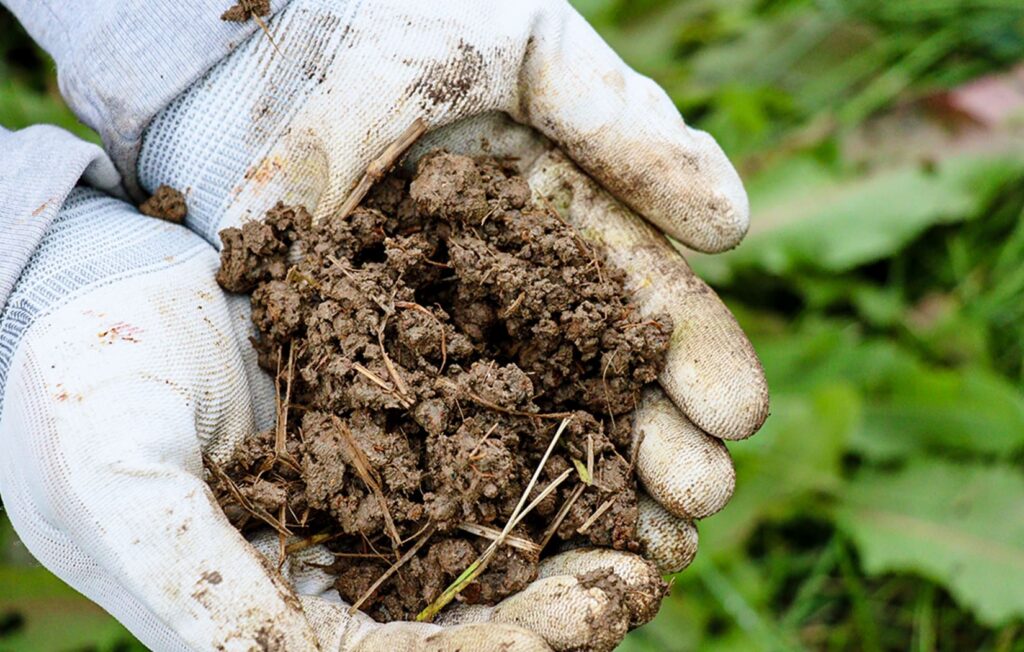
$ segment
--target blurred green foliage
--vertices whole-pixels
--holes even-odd
[[[573,0],[625,60],[663,85],[691,124],[712,132],[739,167],[749,188],[755,226],[743,246],[720,257],[690,255],[692,266],[715,285],[749,334],[764,364],[772,392],[772,415],[756,438],[730,444],[739,476],[736,496],[723,512],[700,523],[701,551],[692,567],[675,577],[673,591],[654,622],[630,635],[621,648],[627,652],[717,650],[1024,650],[1024,154],[969,151],[932,144],[920,156],[897,156],[894,152],[919,149],[913,129],[897,129],[889,145],[855,153],[857,137],[880,115],[921,110],[937,92],[1024,61],[1024,4],[1013,0]],[[4,525],[0,538],[0,649],[134,649],[125,631],[28,560]],[[0,123],[11,128],[45,120],[80,129],[58,101],[50,65],[0,12]],[[48,627],[59,611],[62,628]]]
[[[1002,154],[917,143],[913,128],[895,130],[896,143],[852,155],[857,135],[879,114],[922,110],[938,92],[1024,61],[1024,5],[1016,1],[752,0],[578,0],[575,4],[628,62],[663,85],[689,122],[712,133],[736,163],[749,186],[754,226],[743,246],[722,256],[689,256],[695,269],[712,283],[738,316],[764,363],[772,394],[772,416],[754,439],[730,444],[739,476],[736,496],[723,512],[700,523],[702,550],[693,566],[677,576],[673,592],[655,622],[629,636],[623,650],[1024,650],[1024,264],[1024,148]],[[922,156],[893,156],[904,145]]]
[[[91,129],[79,122],[62,101],[57,85],[53,61],[25,33],[12,15],[0,6],[0,125],[8,129],[18,129],[35,124],[46,123],[60,126],[90,141],[100,143],[99,138]]]

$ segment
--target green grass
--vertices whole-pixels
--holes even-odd
[[[700,523],[701,551],[692,567],[676,577],[673,592],[654,622],[629,636],[622,648],[628,652],[702,650],[1024,651],[1024,264],[1024,149],[961,151],[946,142],[961,127],[927,110],[935,93],[1024,60],[1024,8],[1018,0],[578,0],[574,2],[629,63],[664,85],[690,123],[714,134],[739,167],[750,190],[754,227],[745,245],[721,257],[689,256],[735,311],[764,362],[773,396],[772,415],[756,438],[729,444],[738,472],[737,494],[725,511]],[[130,639],[122,629],[30,562],[7,532],[0,544],[0,649],[129,649]],[[61,105],[49,63],[0,12],[0,123],[12,128],[46,120],[88,133]],[[862,146],[879,117],[895,113],[912,115],[880,143]],[[997,143],[1019,136],[1020,121],[971,136]],[[938,120],[938,137],[917,127]],[[49,628],[59,611],[68,627]]]

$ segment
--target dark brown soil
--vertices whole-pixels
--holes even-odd
[[[490,540],[459,528],[464,524],[504,528],[562,420],[570,419],[530,498],[569,468],[573,473],[512,532],[539,545],[558,512],[585,480],[588,454],[593,458],[593,483],[583,489],[540,556],[584,543],[639,552],[630,416],[643,386],[657,378],[673,327],[668,315],[642,319],[624,291],[622,275],[553,212],[533,202],[528,184],[502,163],[435,152],[422,160],[412,181],[393,176],[383,179],[351,215],[312,226],[306,210],[278,205],[262,221],[224,230],[220,285],[233,292],[251,292],[260,364],[276,377],[285,429],[275,458],[275,432],[264,433],[225,466],[212,469],[211,484],[234,523],[244,531],[276,521],[310,542],[324,542],[336,555],[337,589],[346,601],[356,601],[430,526],[436,530],[430,540],[361,606],[382,621],[413,618],[479,556]],[[538,552],[505,546],[488,568],[458,599],[491,604],[523,588],[537,577]]]
[[[139,207],[140,212],[146,215],[179,224],[183,223],[187,214],[187,206],[183,194],[169,185],[160,185],[151,197],[142,203]]]
[[[269,14],[270,10],[270,0],[238,0],[235,4],[228,8],[221,16],[221,20],[233,22],[244,22],[255,16],[265,16]]]

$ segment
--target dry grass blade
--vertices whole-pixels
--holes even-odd
[[[570,418],[566,417],[560,424],[529,482],[503,531],[503,535],[507,535],[510,530],[515,526],[514,520],[522,509],[530,493],[533,489],[555,446],[570,422]]]
[[[580,534],[584,534],[597,520],[602,515],[610,508],[615,501],[615,498],[610,498],[603,503],[577,530]]]
[[[421,549],[434,533],[436,527],[430,524],[413,546],[405,553],[366,590],[363,595],[350,606],[349,610],[349,614],[354,614],[363,603],[386,581],[417,552]]]
[[[386,561],[390,558],[385,555],[377,553],[350,553],[329,551],[334,557],[343,558],[373,559],[380,559]]]
[[[332,421],[335,426],[346,442],[352,453],[352,460],[357,472],[362,480],[373,492],[381,509],[389,537],[392,541],[396,555],[401,543],[401,539],[389,510],[386,499],[367,456],[344,423],[336,416],[332,416]]]
[[[288,537],[284,533],[280,532],[278,533],[279,553],[279,557],[277,569],[279,574],[284,564],[287,557],[286,550]],[[286,525],[286,504],[282,504],[279,509],[278,521],[283,525]]]
[[[573,469],[565,469],[559,476],[545,487],[534,500],[529,503],[516,518],[510,521],[511,526],[508,530],[512,529],[516,526],[541,502],[556,489],[573,473]]]
[[[404,152],[426,131],[426,124],[421,118],[417,118],[394,142],[387,146],[380,156],[368,165],[366,171],[337,213],[336,218],[340,219],[346,217],[358,206],[374,184],[382,178]]]
[[[512,529],[542,501],[560,486],[572,473],[572,469],[566,469],[562,474],[548,485],[514,520],[510,520],[506,527],[478,559],[471,564],[436,600],[418,614],[416,618],[417,622],[430,621],[465,588],[481,575],[501,545],[507,543],[508,531]]]
[[[464,523],[457,526],[463,531],[492,540],[497,540],[501,535],[501,531],[495,528],[473,523]],[[531,553],[540,554],[541,548],[539,545],[527,539],[510,535],[505,538],[504,543],[512,547]]]
[[[251,16],[252,20],[258,25],[265,35],[275,51],[279,55],[286,58],[279,48],[272,36],[267,25],[257,14],[253,13]]]
[[[538,504],[552,492],[573,472],[568,468],[542,492],[528,507],[524,509],[525,504],[558,441],[568,425],[571,418],[567,417],[561,422],[544,454],[504,528],[477,560],[470,565],[438,598],[419,613],[416,618],[417,622],[430,621],[460,592],[481,574],[495,553],[509,535],[512,529]]]
[[[594,461],[593,434],[588,432],[587,439],[587,461],[586,466],[588,475],[591,480],[587,483],[592,485],[592,480],[594,476]]]
[[[352,270],[351,270],[341,263],[335,256],[326,253],[325,258],[339,269],[345,276],[351,280],[355,280],[355,277]]]
[[[441,379],[443,383],[464,395],[475,403],[487,408],[503,413],[518,416],[542,419],[567,419],[572,416],[573,412],[535,413],[507,408],[487,400],[466,389],[460,388],[453,382],[446,379]]]

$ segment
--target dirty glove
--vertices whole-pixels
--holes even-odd
[[[328,650],[333,652],[590,649],[611,650],[631,628],[652,618],[664,588],[654,566],[634,555],[607,550],[574,550],[544,561],[538,581],[494,607],[447,615],[445,625],[399,622],[381,625],[339,602],[331,577],[316,567],[334,558],[320,547],[287,558],[279,575],[276,536],[248,543],[228,521],[204,481],[203,454],[223,464],[245,440],[274,424],[274,387],[254,359],[248,298],[224,294],[214,280],[219,258],[213,247],[186,229],[139,214],[131,205],[81,186],[73,190],[49,226],[0,314],[0,447],[0,494],[14,527],[32,554],[61,578],[112,613],[152,650]]]
[[[756,431],[768,413],[764,374],[749,343],[725,307],[673,249],[663,233],[704,252],[734,247],[747,229],[748,205],[739,177],[710,135],[687,127],[662,89],[629,69],[566,2],[453,2],[294,0],[236,50],[155,117],[144,136],[137,169],[139,183],[150,192],[166,183],[187,193],[189,227],[219,247],[218,231],[264,215],[277,201],[307,206],[316,219],[331,219],[369,165],[418,118],[431,130],[450,125],[444,137],[424,140],[460,151],[517,156],[524,169],[549,142],[575,162],[551,167],[551,178],[568,175],[574,191],[560,193],[561,207],[586,236],[605,242],[611,259],[626,270],[643,309],[671,313],[676,327],[660,391],[649,392],[635,421],[642,437],[637,470],[652,500],[644,503],[658,525],[648,552],[666,572],[683,568],[695,553],[696,533],[691,521],[718,512],[732,494],[735,473],[722,439],[743,439]],[[578,172],[577,165],[636,213],[626,209]],[[544,135],[511,129],[502,114]]]

